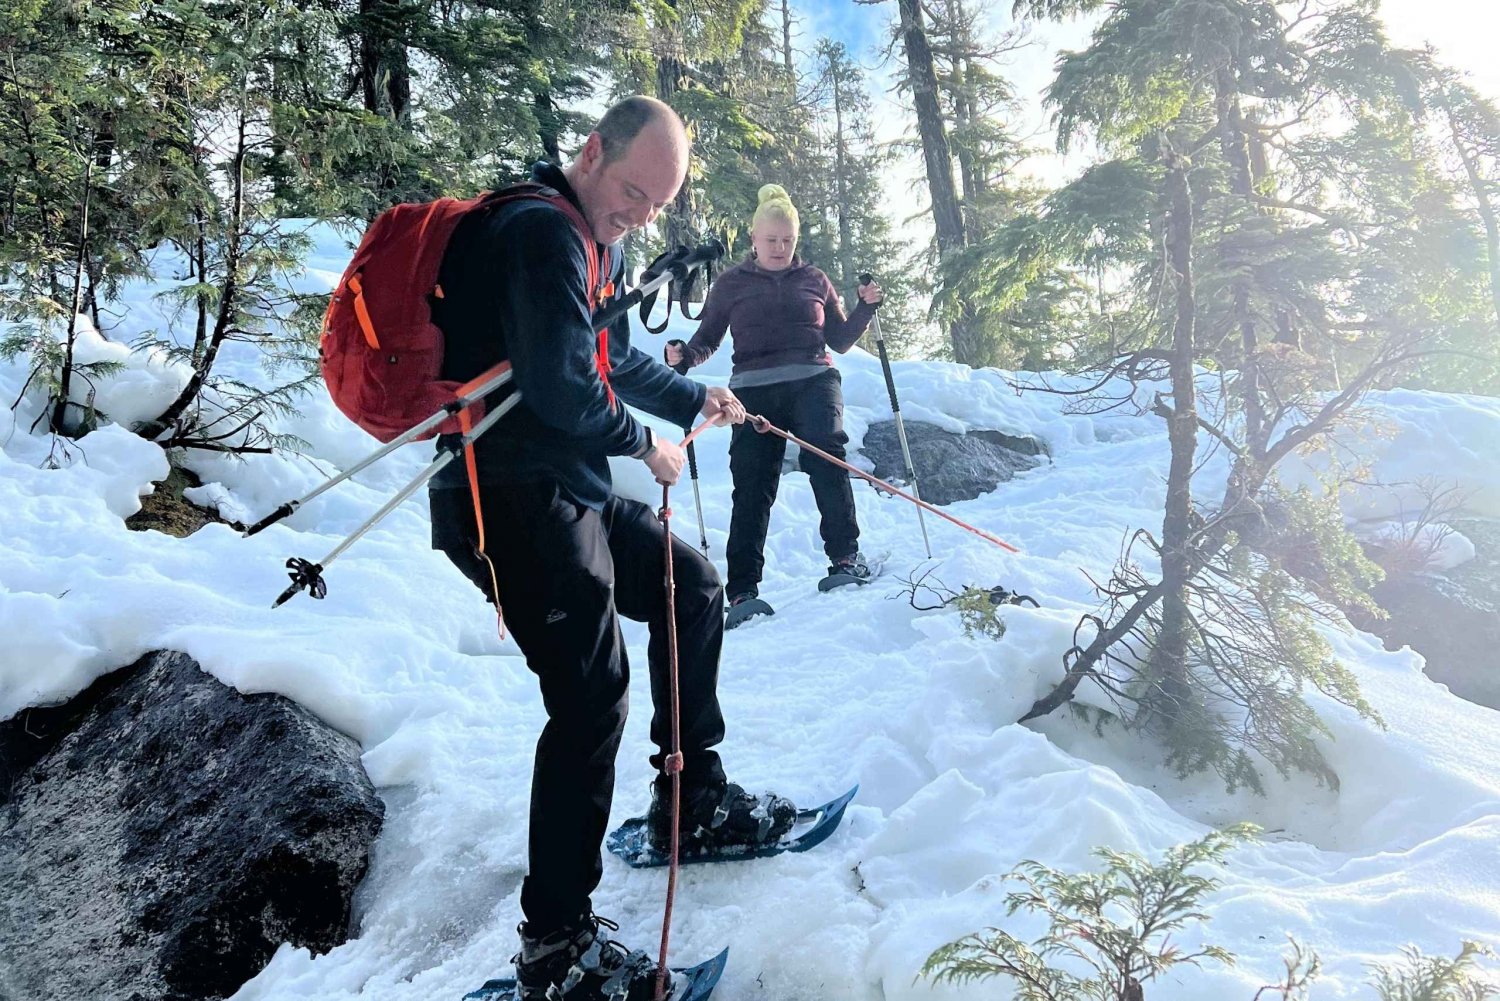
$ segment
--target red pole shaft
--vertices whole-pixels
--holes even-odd
[[[672,553],[673,538],[670,526],[669,486],[664,485],[660,519],[664,536],[664,582],[667,606],[671,738],[672,752],[663,764],[671,779],[672,791],[671,826],[671,851],[655,993],[655,1001],[664,1001],[669,974],[668,955],[671,924],[679,870],[680,786],[683,761],[680,747],[679,656],[675,609],[675,580]],[[705,423],[695,433],[710,425]]]
[[[880,488],[904,499],[1010,552],[1020,552],[1017,548],[984,531],[966,523],[922,500],[824,451],[777,427],[763,417],[753,415],[747,418],[755,424],[758,431],[768,431],[795,443],[801,448],[811,452],[859,476]]]

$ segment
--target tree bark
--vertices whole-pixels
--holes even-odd
[[[962,214],[953,178],[953,159],[938,98],[938,88],[931,50],[923,24],[920,0],[898,0],[902,37],[907,59],[909,83],[912,89],[934,219],[939,260],[946,264],[963,250],[966,241]],[[951,321],[948,332],[955,359],[960,363],[977,366],[986,360],[977,318],[971,306],[964,302],[957,318]]]
[[[1264,455],[1269,433],[1261,397],[1258,364],[1258,335],[1251,303],[1250,282],[1244,275],[1244,262],[1225,262],[1237,275],[1231,281],[1235,322],[1239,329],[1241,354],[1239,380],[1240,394],[1246,422],[1246,442],[1253,455]],[[1231,190],[1242,199],[1251,212],[1261,211],[1256,199],[1237,81],[1232,69],[1219,70],[1216,80],[1216,108],[1220,147],[1230,171]]]
[[[66,418],[74,365],[74,355],[77,333],[77,320],[80,309],[89,233],[89,219],[92,191],[92,174],[95,161],[88,159],[85,164],[79,240],[75,260],[71,305],[67,327],[64,356],[60,377],[58,396],[52,416],[52,431],[57,434],[66,434]]]
[[[533,90],[533,109],[537,122],[538,136],[545,158],[553,163],[561,165],[560,140],[561,120],[549,89],[540,88]]]
[[[1462,137],[1462,131],[1445,84],[1440,84],[1436,89],[1452,135],[1453,144],[1462,162],[1474,195],[1487,238],[1492,303],[1496,316],[1497,332],[1500,332],[1500,224],[1495,207],[1489,196],[1488,187],[1480,173],[1472,151],[1467,148]]]
[[[1188,697],[1187,667],[1190,620],[1186,588],[1194,573],[1191,550],[1193,529],[1191,478],[1195,464],[1198,423],[1195,380],[1195,298],[1193,267],[1194,220],[1186,157],[1170,152],[1167,158],[1167,185],[1170,203],[1167,244],[1170,266],[1176,281],[1176,313],[1173,329],[1170,367],[1172,402],[1167,424],[1171,452],[1161,546],[1163,604],[1160,630],[1152,651],[1153,674],[1169,704]]]
[[[947,9],[949,22],[947,55],[950,61],[950,70],[947,76],[949,101],[954,117],[955,132],[963,136],[972,129],[979,117],[976,98],[978,72],[973,59],[974,45],[970,32],[967,12],[961,0],[948,0]],[[972,243],[981,237],[981,226],[978,213],[987,185],[974,148],[972,137],[954,143],[961,189],[961,206],[967,242]]]
[[[796,85],[796,75],[793,58],[793,51],[791,39],[791,28],[792,22],[789,4],[789,0],[781,0],[782,40],[782,53],[785,71],[787,78],[789,95],[794,94]]]
[[[840,272],[839,289],[848,289],[853,283],[856,268],[852,261],[853,244],[846,165],[847,161],[847,149],[843,118],[843,105],[844,99],[841,76],[843,67],[836,64],[834,51],[828,54],[830,76],[833,87],[835,122],[835,173],[839,240],[838,257]]]
[[[389,0],[360,0],[361,77],[365,109],[397,123],[406,124],[410,102],[410,72],[407,51],[398,17],[398,7]]]

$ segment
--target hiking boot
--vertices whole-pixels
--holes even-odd
[[[735,606],[740,605],[747,601],[753,600],[758,597],[758,592],[754,589],[737,593],[729,597],[728,603],[731,608]]]
[[[873,575],[871,570],[862,553],[857,552],[833,560],[828,569],[828,576],[841,575],[850,577],[863,581],[869,580]]]
[[[517,974],[516,1001],[650,1001],[654,996],[658,965],[643,952],[629,951],[608,937],[608,931],[618,930],[618,924],[597,916],[587,916],[574,925],[540,938],[531,937],[524,921],[518,928],[522,941],[521,952],[513,958]],[[666,997],[677,996],[682,978],[669,974]]]
[[[751,795],[735,783],[721,785],[690,787],[685,784],[681,797],[680,850],[687,853],[709,849],[753,848],[775,843],[785,836],[795,824],[798,810],[790,800],[770,793]],[[651,805],[647,818],[650,843],[658,852],[669,852],[671,848],[671,787],[669,782],[659,780],[653,783]]]

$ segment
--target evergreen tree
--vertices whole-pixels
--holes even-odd
[[[882,309],[887,340],[899,355],[909,349],[919,329],[917,313],[910,307],[916,284],[906,261],[911,255],[903,252],[892,237],[890,220],[883,214],[882,173],[891,161],[891,152],[880,147],[873,134],[871,102],[866,75],[841,43],[825,39],[819,42],[815,52],[820,74],[813,91],[824,135],[824,159],[831,165],[823,191],[827,208],[824,218],[833,218],[831,253],[824,268],[852,306],[861,273],[874,273],[888,296]]]
[[[898,0],[899,35],[905,57],[904,87],[909,90],[913,104],[934,221],[936,256],[943,269],[955,266],[968,241],[962,209],[954,179],[954,164],[948,124],[944,116],[926,12],[919,0]],[[950,297],[949,308],[942,316],[953,358],[963,364],[984,365],[987,360],[982,329],[975,309],[967,298],[961,295]]]
[[[1324,730],[1299,693],[1306,683],[1369,714],[1354,683],[1310,626],[1320,604],[1305,598],[1266,539],[1276,463],[1339,425],[1363,393],[1432,350],[1430,336],[1473,303],[1472,241],[1415,122],[1410,82],[1364,0],[1325,4],[1318,19],[1297,19],[1295,4],[1189,0],[1127,0],[1110,5],[1087,50],[1063,55],[1050,93],[1064,149],[1088,130],[1115,156],[1008,226],[989,245],[997,257],[988,294],[1001,306],[1025,296],[1030,281],[1058,266],[1085,268],[1100,251],[1133,272],[1133,315],[1101,379],[1171,380],[1151,407],[1167,421],[1172,455],[1162,536],[1136,535],[1161,561],[1161,578],[1152,580],[1127,556],[1104,591],[1108,611],[1084,623],[1093,635],[1068,654],[1069,678],[1030,714],[1050,712],[1088,677],[1119,698],[1123,719],[1164,732],[1179,768],[1215,767],[1230,785],[1259,782],[1259,764],[1306,769],[1335,782],[1315,743]],[[1198,501],[1199,434],[1231,455],[1230,473],[1214,508]],[[1036,15],[1067,15],[1102,6],[1093,0],[1028,0],[1018,6]],[[1351,558],[1327,522],[1320,542],[1328,562]],[[1366,567],[1340,578],[1356,584]]]

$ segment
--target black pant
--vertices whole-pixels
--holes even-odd
[[[729,595],[756,590],[763,573],[765,540],[779,485],[786,440],[774,434],[757,432],[749,422],[734,428],[729,454],[734,493],[727,554]],[[843,432],[841,378],[836,368],[809,378],[757,387],[743,387],[735,391],[749,413],[761,415],[779,427],[842,460],[849,437]],[[808,474],[821,517],[820,528],[826,554],[832,560],[857,552],[859,535],[853,493],[846,470],[804,450],[800,468]]]
[[[522,889],[521,906],[533,934],[547,934],[591,911],[590,895],[602,876],[601,849],[612,801],[615,761],[627,713],[628,665],[616,613],[649,624],[648,658],[654,707],[650,736],[658,749],[650,761],[659,770],[670,747],[670,697],[662,528],[645,504],[613,497],[600,513],[561,496],[555,483],[486,487],[482,492],[486,550],[494,564],[505,621],[538,678],[548,718],[537,745],[532,788],[529,839],[530,868]],[[723,783],[722,767],[714,747],[725,735],[716,689],[723,632],[723,592],[713,566],[697,550],[673,538],[679,656],[679,683],[684,787]],[[432,490],[433,542],[489,597],[492,590],[489,570],[476,552],[475,520],[469,491]]]

